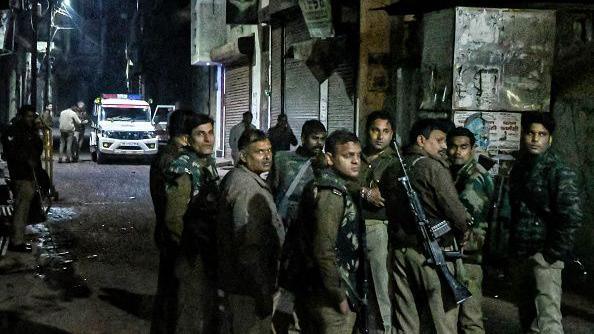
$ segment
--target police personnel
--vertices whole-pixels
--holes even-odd
[[[179,246],[174,268],[177,282],[171,282],[179,284],[177,303],[177,323],[174,330],[183,333],[212,333],[214,324],[213,317],[215,286],[214,233],[216,218],[216,200],[218,196],[218,175],[212,154],[214,145],[214,121],[207,115],[192,113],[186,116],[183,134],[187,137],[187,146],[183,147],[178,157],[172,161],[166,172],[166,201],[164,222],[167,229],[167,241]]]
[[[562,272],[565,260],[573,248],[575,232],[580,226],[583,218],[575,173],[550,149],[555,128],[555,122],[550,113],[524,113],[522,119],[522,142],[521,155],[512,168],[510,176],[510,201],[512,212],[510,239],[511,258],[515,260],[510,267],[522,327],[524,332],[541,333],[563,333],[561,318]]]
[[[373,295],[376,299],[385,333],[391,333],[392,322],[391,318],[392,310],[389,292],[388,253],[388,221],[385,210],[385,201],[379,189],[379,183],[384,172],[390,165],[397,162],[397,155],[390,145],[392,141],[395,128],[391,117],[386,111],[376,111],[369,115],[366,122],[367,144],[363,150],[361,170],[358,177],[361,185],[360,194],[363,200],[362,205],[362,214],[366,224],[367,254],[375,293]]]
[[[402,176],[402,172],[398,166],[388,169],[384,174],[380,187],[386,199],[387,214],[390,220],[394,266],[393,270],[395,282],[394,286],[395,294],[394,304],[398,333],[412,334],[417,333],[434,332],[438,334],[457,332],[457,322],[458,308],[450,293],[444,291],[442,281],[435,268],[427,264],[427,259],[417,233],[416,223],[410,211],[408,197],[403,187],[399,184],[398,177]],[[409,139],[410,145],[406,150],[404,159],[411,185],[416,192],[428,218],[449,221],[455,234],[460,235],[468,229],[470,218],[458,197],[449,169],[449,165],[445,159],[446,143],[446,131],[444,122],[432,119],[423,119],[415,123],[411,130]],[[452,250],[453,241],[449,234],[442,238],[440,244],[447,249]],[[450,271],[453,271],[453,264],[449,263]]]
[[[278,214],[270,188],[260,175],[270,170],[272,163],[272,153],[271,144],[264,132],[257,130],[246,130],[238,140],[238,165],[222,179],[216,235],[217,239],[218,279],[219,286],[226,296],[232,321],[231,327],[234,334],[270,333],[272,324],[273,296],[277,288],[278,264],[285,235],[285,230]]]
[[[274,161],[267,179],[276,203],[280,217],[283,219],[284,225],[287,230],[297,218],[298,207],[304,187],[314,178],[314,169],[319,165],[317,161],[323,153],[324,144],[327,134],[325,126],[319,121],[311,119],[305,122],[302,127],[301,138],[302,145],[294,151],[277,151],[274,155]],[[293,320],[294,297],[286,283],[286,278],[288,274],[287,261],[294,247],[292,240],[287,240],[284,247],[279,284],[283,287],[275,310],[274,321],[276,333],[287,333],[289,325]]]
[[[299,217],[299,250],[292,260],[291,265],[298,267],[301,276],[294,278],[300,283],[296,292],[296,311],[299,318],[302,334],[314,334],[352,333],[357,315],[352,311],[360,302],[357,286],[357,280],[360,255],[359,242],[360,228],[358,220],[360,212],[347,188],[347,183],[357,179],[360,169],[360,159],[361,149],[358,138],[352,133],[344,130],[337,130],[327,138],[325,147],[326,161],[330,168],[323,170],[304,190]]]
[[[488,218],[490,206],[494,191],[494,185],[492,177],[475,159],[475,137],[471,131],[463,127],[458,127],[447,133],[448,154],[451,164],[451,170],[460,199],[472,217],[474,222],[469,234],[469,238],[464,246],[464,267],[462,281],[472,294],[472,298],[465,301],[460,307],[459,317],[458,321],[461,333],[485,333],[482,309],[482,283],[483,279],[482,262],[482,252],[488,227]]]

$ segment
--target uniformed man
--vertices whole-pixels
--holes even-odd
[[[326,157],[329,168],[323,171],[305,190],[300,210],[299,226],[300,230],[299,253],[292,258],[291,264],[300,268],[301,277],[295,277],[300,283],[296,292],[296,311],[299,318],[302,333],[352,333],[356,319],[355,308],[360,302],[357,279],[359,266],[360,252],[359,246],[360,236],[359,216],[360,212],[346,186],[347,182],[355,181],[360,171],[361,159],[361,149],[357,136],[347,131],[339,130],[332,133],[326,141]]]
[[[287,230],[297,218],[298,207],[304,187],[314,178],[314,169],[317,169],[318,161],[323,153],[324,144],[327,134],[325,126],[319,121],[311,119],[305,122],[302,127],[301,138],[302,145],[294,151],[277,151],[274,156],[274,161],[267,179],[274,197],[280,215]],[[284,246],[279,283],[283,288],[275,310],[274,321],[276,333],[287,333],[289,324],[293,322],[294,295],[289,291],[291,287],[287,286],[287,263],[294,246],[292,240],[287,240]],[[289,237],[296,234],[288,233]]]
[[[394,286],[395,293],[394,306],[398,332],[409,334],[431,332],[440,333],[457,333],[457,324],[458,308],[449,291],[443,290],[442,280],[435,268],[429,265],[417,232],[416,223],[411,213],[405,189],[399,184],[398,177],[402,176],[402,171],[398,165],[394,165],[384,173],[380,186],[386,200],[387,213],[389,218],[394,252],[393,262]],[[460,236],[468,229],[470,218],[458,197],[445,156],[446,148],[446,130],[443,122],[432,119],[423,119],[415,123],[411,129],[409,139],[410,145],[406,148],[404,160],[412,187],[416,192],[428,218],[438,220],[448,220],[454,232],[443,237],[439,244],[452,251],[452,234]],[[453,263],[448,265],[453,272]]]
[[[482,283],[483,279],[482,262],[482,252],[488,227],[488,218],[491,202],[493,198],[494,188],[493,178],[475,159],[475,137],[471,131],[463,127],[458,127],[447,133],[448,154],[451,164],[451,170],[460,199],[473,219],[473,226],[470,230],[469,238],[464,247],[464,252],[466,256],[463,261],[463,269],[462,281],[467,287],[473,296],[460,306],[459,320],[458,320],[460,332],[465,333],[485,333],[482,309]]]
[[[521,155],[512,168],[510,176],[510,201],[512,212],[510,239],[511,258],[515,260],[510,267],[522,326],[524,332],[537,333],[563,333],[561,308],[562,283],[561,278],[565,260],[573,248],[575,232],[580,227],[583,217],[577,185],[576,175],[550,148],[556,124],[550,113],[525,113],[522,118],[522,139]]]
[[[261,130],[249,130],[243,133],[238,141],[239,156],[238,165],[225,176],[222,182],[216,235],[217,239],[218,279],[219,286],[227,298],[231,323],[231,332],[237,334],[270,333],[273,307],[273,296],[277,288],[278,265],[285,234],[285,230],[278,214],[270,188],[260,175],[270,170],[272,163],[272,151],[270,141]]]
[[[212,333],[214,329],[213,315],[216,286],[216,279],[214,230],[216,226],[216,200],[218,196],[218,175],[212,154],[214,145],[214,122],[209,116],[191,112],[185,119],[183,133],[187,138],[188,145],[182,148],[181,154],[171,162],[166,172],[166,202],[164,219],[168,241],[179,247],[174,269],[178,286],[176,331],[182,333]]]
[[[177,315],[177,280],[174,274],[175,263],[179,248],[178,244],[170,233],[165,224],[165,212],[167,203],[166,180],[166,173],[172,162],[181,155],[188,143],[188,137],[184,132],[184,121],[193,112],[189,110],[176,110],[171,114],[168,124],[168,131],[170,139],[167,145],[159,149],[158,153],[151,163],[149,175],[150,192],[154,208],[156,221],[154,235],[155,242],[160,252],[159,273],[157,291],[155,296],[151,326],[151,333],[169,333],[174,331]]]
[[[391,301],[389,294],[388,249],[388,221],[385,210],[385,200],[380,191],[379,184],[383,173],[390,165],[397,162],[396,152],[391,148],[395,127],[390,115],[384,111],[376,111],[369,115],[366,122],[367,144],[363,150],[361,171],[359,175],[359,180],[362,187],[360,193],[363,200],[362,213],[365,221],[368,253],[367,254],[375,293],[370,295],[375,296],[385,333],[391,333],[392,321],[391,316],[392,312]]]

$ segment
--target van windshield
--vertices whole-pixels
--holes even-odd
[[[117,108],[103,107],[103,119],[111,121],[135,121],[150,122],[150,113],[147,107],[141,108]]]

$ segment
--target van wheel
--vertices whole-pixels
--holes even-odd
[[[96,151],[96,160],[97,164],[104,164],[106,163],[106,159],[105,155],[100,152],[101,151]]]

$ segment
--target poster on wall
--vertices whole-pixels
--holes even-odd
[[[332,15],[331,0],[299,0],[299,5],[306,23],[311,38],[327,38],[334,37],[334,29],[332,23]]]
[[[501,112],[465,111],[457,111],[454,115],[454,122],[456,126],[462,126],[467,128],[475,134],[476,143],[478,152],[487,154],[491,156],[503,153],[511,153],[519,150],[521,137],[521,113]]]
[[[258,18],[259,0],[227,0],[226,7],[226,24],[258,24]]]
[[[496,110],[519,111],[548,111],[550,106],[551,75],[553,61],[555,37],[555,12],[546,10],[521,10],[456,7],[453,77],[453,91],[452,108],[456,110]]]

